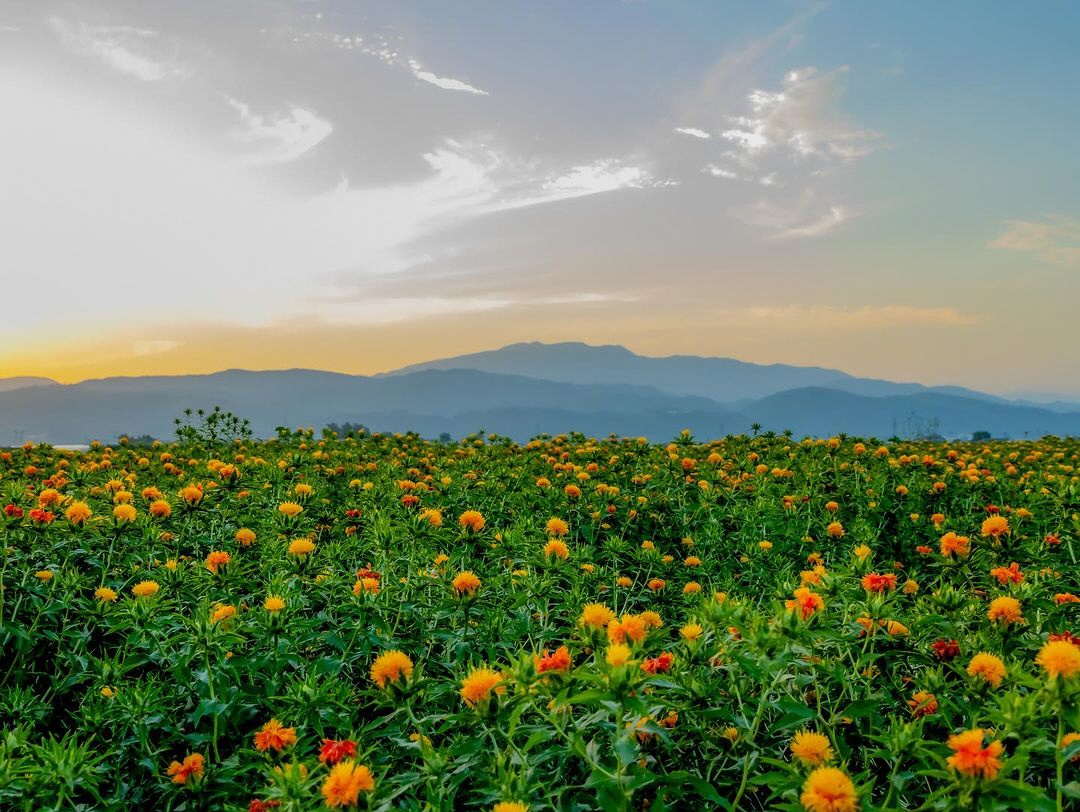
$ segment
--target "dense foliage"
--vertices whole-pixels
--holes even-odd
[[[1079,609],[1077,441],[947,444],[743,437],[699,444],[687,433],[665,447],[630,439],[542,438],[522,447],[493,436],[446,445],[407,435],[315,438],[310,431],[226,445],[192,431],[180,445],[94,447],[81,453],[29,446],[0,453],[0,532],[5,550],[0,603],[0,808],[312,810],[321,806],[387,809],[810,809],[1061,809],[1080,802],[1080,649],[1074,636]]]

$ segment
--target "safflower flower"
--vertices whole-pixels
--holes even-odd
[[[460,696],[468,706],[473,707],[490,696],[492,692],[501,693],[505,691],[502,674],[486,666],[472,670],[461,682]]]
[[[1051,640],[1044,645],[1036,657],[1036,663],[1041,666],[1051,680],[1055,680],[1059,676],[1068,678],[1080,673],[1080,647],[1067,640]]]
[[[395,684],[402,680],[407,681],[412,675],[414,666],[412,660],[403,652],[399,650],[392,650],[380,654],[373,662],[370,673],[371,679],[380,688],[384,688],[389,684]]]
[[[979,652],[971,660],[966,670],[969,676],[980,679],[996,688],[1000,685],[1007,672],[1006,666],[1000,658],[988,652]]]
[[[810,773],[803,785],[800,801],[807,812],[856,812],[859,806],[858,794],[852,781],[842,770],[831,767],[819,767]]]
[[[1002,765],[1000,758],[1004,748],[1001,742],[994,740],[987,747],[983,747],[985,731],[979,727],[950,736],[947,742],[949,748],[955,752],[947,758],[947,766],[963,775],[976,778],[981,777],[991,781],[996,776]]]
[[[830,741],[827,736],[815,731],[805,730],[797,732],[789,744],[792,755],[805,765],[814,766],[820,766],[833,759],[833,752]]]
[[[186,756],[182,762],[172,761],[167,770],[167,775],[172,776],[172,783],[183,785],[187,783],[188,779],[193,777],[197,779],[202,777],[204,772],[204,758],[201,754],[195,753]]]
[[[474,596],[481,585],[481,580],[472,571],[466,570],[457,574],[452,581],[453,588],[458,595],[470,596]]]
[[[375,788],[374,776],[366,765],[358,765],[349,759],[333,766],[323,784],[321,790],[326,806],[332,808],[357,805],[360,792],[372,792]]]
[[[254,734],[254,744],[257,750],[264,752],[268,750],[279,751],[296,743],[297,739],[295,728],[285,727],[274,717],[267,722]]]

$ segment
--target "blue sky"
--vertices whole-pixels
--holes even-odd
[[[305,366],[369,372],[442,355],[537,339],[620,343],[647,354],[688,353],[839,367],[853,373],[1010,392],[1080,394],[1080,329],[1072,315],[1080,266],[1080,213],[1076,200],[1080,7],[1073,3],[507,2],[369,4],[289,0],[163,4],[102,0],[44,2],[6,3],[0,14],[0,173],[0,215],[14,236],[0,243],[0,275],[14,301],[47,295],[39,307],[18,309],[0,329],[0,374],[48,374],[67,380],[102,374]]]

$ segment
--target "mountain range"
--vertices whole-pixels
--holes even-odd
[[[123,434],[171,439],[174,419],[186,408],[221,407],[249,419],[257,436],[272,436],[276,425],[321,427],[331,423],[361,423],[375,431],[417,431],[432,438],[445,433],[457,438],[482,429],[522,440],[544,433],[580,432],[601,437],[610,433],[664,440],[689,427],[701,439],[748,432],[755,423],[770,431],[792,430],[797,436],[824,436],[839,433],[880,437],[937,434],[958,439],[979,431],[1010,437],[1080,434],[1080,405],[1063,403],[1047,408],[959,387],[935,386],[861,378],[831,368],[755,364],[727,358],[690,356],[646,357],[619,346],[530,343],[513,344],[497,350],[436,360],[370,376],[301,369],[265,371],[230,370],[204,375],[113,377],[62,385],[44,378],[0,378],[0,445],[25,442],[80,443],[93,439],[109,441]]]

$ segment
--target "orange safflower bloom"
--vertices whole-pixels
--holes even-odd
[[[457,574],[452,581],[452,585],[456,593],[463,595],[473,596],[481,585],[481,580],[471,571],[466,570]]]
[[[862,586],[867,592],[880,593],[896,589],[897,577],[894,573],[881,574],[874,573],[869,573],[862,578]]]
[[[474,670],[462,680],[461,685],[460,695],[464,702],[472,708],[479,702],[488,698],[493,691],[502,694],[506,689],[502,686],[503,678],[501,673],[487,667],[482,667]]]
[[[257,750],[264,752],[268,750],[281,751],[286,747],[295,744],[297,739],[295,728],[282,726],[276,718],[272,718],[254,734],[254,743]]]
[[[341,762],[333,766],[321,789],[326,807],[333,808],[357,805],[360,792],[372,792],[375,788],[374,778],[369,768],[364,765],[358,765],[350,760]]]
[[[856,812],[859,805],[858,794],[852,781],[842,770],[831,767],[819,767],[810,773],[803,785],[800,801],[807,812]]]
[[[1067,678],[1080,673],[1080,647],[1069,641],[1060,639],[1048,641],[1042,648],[1036,658],[1036,662],[1044,669],[1051,680],[1055,679],[1059,676]]]
[[[572,665],[572,659],[567,647],[563,645],[550,654],[545,650],[542,656],[535,658],[537,673],[544,673],[552,671],[560,673],[565,673],[569,671]]]
[[[1016,599],[1008,596],[995,597],[991,602],[987,614],[988,620],[1005,625],[1023,623],[1024,621],[1020,602]]]
[[[212,573],[217,574],[220,568],[226,566],[230,560],[230,556],[228,552],[222,551],[212,551],[207,556],[205,560],[205,566]]]
[[[806,587],[801,587],[794,590],[794,599],[786,601],[786,608],[790,611],[796,611],[802,620],[806,620],[816,612],[824,609],[825,603],[823,598]]]
[[[1006,667],[1002,660],[993,654],[986,652],[980,652],[973,657],[966,670],[969,675],[983,680],[994,687],[998,687],[1006,674]]]
[[[947,744],[955,753],[947,759],[948,766],[963,775],[971,777],[980,777],[990,780],[996,776],[1002,765],[1000,758],[1004,748],[1000,741],[992,741],[987,747],[983,746],[985,732],[980,727],[949,736]]]
[[[830,741],[826,735],[813,731],[806,730],[797,732],[788,746],[793,756],[805,765],[819,766],[833,759],[833,752]]]
[[[372,664],[370,676],[379,688],[385,688],[388,683],[395,684],[402,680],[408,681],[413,672],[413,663],[407,655],[399,650],[392,650],[379,655]]]
[[[1007,518],[999,515],[993,515],[984,520],[981,527],[981,535],[984,537],[991,537],[996,539],[1010,532],[1010,526]]]
[[[475,532],[480,532],[486,524],[486,520],[480,512],[475,510],[469,510],[462,513],[459,519],[459,523],[462,528],[468,531]]]
[[[188,779],[192,777],[197,779],[202,777],[204,770],[204,758],[201,754],[195,753],[186,756],[182,762],[172,761],[167,770],[167,775],[171,776],[173,783],[182,785],[187,783]]]

